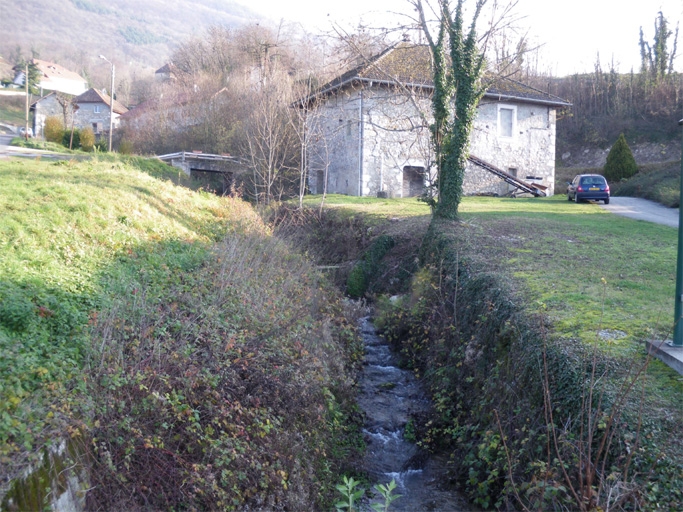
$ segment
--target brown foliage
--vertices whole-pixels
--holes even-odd
[[[44,134],[45,138],[48,142],[61,143],[63,138],[64,128],[61,120],[57,117],[53,116],[46,117],[44,128]]]

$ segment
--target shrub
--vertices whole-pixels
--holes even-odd
[[[130,155],[134,153],[134,148],[132,142],[131,142],[127,140],[122,140],[119,146],[119,153],[122,154],[126,155]],[[106,151],[107,147],[105,145],[104,150]]]
[[[381,235],[376,239],[353,269],[350,274],[347,281],[347,292],[350,296],[355,298],[362,297],[366,292],[372,278],[376,277],[379,267],[379,263],[395,243],[394,239],[388,235]]]
[[[616,182],[632,177],[638,170],[637,165],[630,149],[623,134],[623,132],[612,147],[607,157],[606,163],[603,169],[603,175],[610,181]]]
[[[44,134],[45,138],[48,142],[61,143],[63,139],[64,133],[64,129],[62,121],[57,117],[51,116],[46,118],[44,128]]]
[[[72,130],[65,130],[63,136],[62,141],[62,145],[70,149],[78,149],[80,146],[80,131],[77,129],[73,129],[73,140],[72,137]]]
[[[79,131],[81,132],[79,133],[80,137],[80,145],[83,150],[89,152],[93,150],[95,143],[95,135],[91,127],[87,127]]]

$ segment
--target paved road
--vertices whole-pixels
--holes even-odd
[[[600,202],[600,206],[615,214],[638,220],[642,220],[665,225],[677,228],[679,223],[679,209],[669,208],[655,202],[639,198],[623,197],[617,197],[611,196],[609,205],[604,205]]]
[[[0,134],[0,158],[17,157],[38,158],[36,157],[61,160],[68,160],[76,157],[69,155],[36,149],[16,147],[8,145],[14,136],[15,135],[10,135]]]

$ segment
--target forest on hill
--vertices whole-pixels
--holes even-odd
[[[178,43],[214,25],[237,27],[256,20],[260,16],[232,0],[176,0],[172,2],[153,0],[138,2],[131,0],[66,0],[62,2],[39,0],[28,2],[5,0],[0,18],[0,55],[13,64],[22,56],[38,56],[43,59],[53,61],[96,82],[101,77],[104,86],[109,70],[97,57],[101,53],[117,63],[117,70],[121,79],[140,75],[145,69],[149,72],[162,66]]]

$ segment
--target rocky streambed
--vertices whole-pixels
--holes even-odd
[[[403,495],[391,504],[390,510],[410,512],[427,511],[462,512],[475,510],[465,499],[447,486],[445,461],[432,457],[418,449],[414,443],[410,442],[411,416],[426,413],[431,405],[419,382],[410,371],[399,368],[398,359],[384,338],[378,335],[370,319],[365,317],[361,325],[366,351],[364,367],[360,381],[359,405],[365,413],[366,419],[364,433],[367,446],[364,468],[373,482],[385,484],[394,479],[398,487],[393,493]],[[370,503],[383,503],[383,499],[378,496]]]

